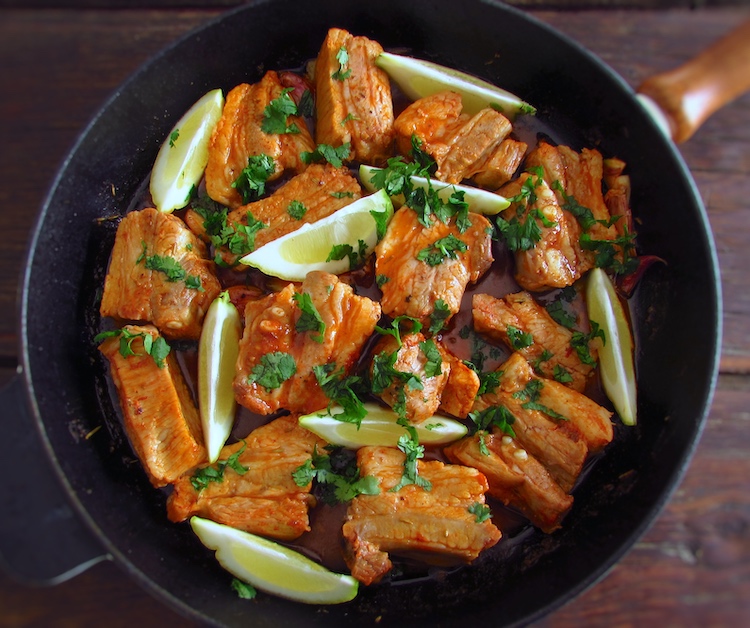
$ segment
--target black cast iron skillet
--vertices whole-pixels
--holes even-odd
[[[3,424],[15,432],[3,463],[2,557],[24,578],[36,581],[67,577],[97,560],[110,557],[152,593],[190,618],[220,625],[344,625],[381,618],[380,625],[405,622],[443,626],[488,621],[493,625],[522,623],[540,617],[596,582],[648,528],[680,479],[698,439],[714,387],[720,344],[721,314],[717,260],[704,209],[679,154],[637,102],[630,88],[602,63],[574,43],[518,11],[490,1],[382,0],[368,2],[291,0],[255,2],[226,15],[182,39],[143,67],[113,95],[88,127],[62,167],[39,216],[22,281],[20,324],[22,371],[0,398]],[[555,131],[555,138],[576,148],[595,147],[628,163],[641,250],[667,261],[649,270],[631,300],[638,346],[639,425],[635,428],[616,427],[616,439],[575,494],[576,502],[562,529],[550,536],[528,530],[522,539],[483,554],[472,566],[433,579],[364,589],[353,603],[321,609],[262,595],[254,602],[241,601],[230,589],[228,576],[185,526],[167,523],[164,494],[151,488],[119,431],[115,410],[100,377],[101,365],[91,342],[98,323],[93,305],[114,230],[97,224],[98,219],[123,213],[147,177],[159,145],[179,116],[205,91],[258,80],[266,69],[293,68],[315,55],[328,28],[335,25],[425,58],[477,74],[536,104],[540,121]],[[23,468],[22,478],[8,471]]]

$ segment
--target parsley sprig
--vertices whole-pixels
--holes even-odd
[[[298,108],[296,104],[289,94],[293,91],[293,88],[284,88],[278,97],[274,99],[265,107],[261,124],[261,130],[268,134],[299,134],[301,129],[294,123],[288,124],[288,117],[298,115]]]
[[[364,383],[361,377],[353,375],[347,376],[343,367],[337,370],[334,362],[323,365],[317,365],[313,367],[313,372],[321,388],[330,401],[328,409],[330,413],[334,403],[342,406],[342,412],[331,415],[337,420],[354,423],[359,426],[367,413],[361,398],[366,393]]]
[[[309,293],[303,292],[294,294],[293,299],[297,305],[301,313],[295,325],[295,330],[299,332],[314,332],[309,336],[316,342],[321,343],[324,341],[326,325],[316,307]]]
[[[569,420],[565,416],[558,413],[552,409],[538,402],[541,391],[545,385],[541,379],[531,379],[522,390],[513,393],[513,397],[523,401],[521,408],[529,410],[535,410],[541,412],[554,419],[561,420]]]
[[[259,363],[255,365],[247,379],[248,383],[257,383],[265,388],[269,392],[279,387],[296,373],[297,369],[294,359],[290,354],[283,352],[271,352],[261,356]]]
[[[232,183],[232,187],[236,189],[240,194],[245,204],[261,197],[265,192],[265,185],[270,176],[274,174],[276,167],[274,159],[265,153],[258,155],[253,155],[248,158],[248,164],[242,171],[237,179]]]
[[[448,235],[435,241],[435,242],[421,250],[417,253],[416,260],[423,261],[433,267],[442,263],[447,258],[456,259],[458,254],[468,251],[468,245],[453,234]]]
[[[136,261],[136,265],[142,262],[148,270],[159,272],[165,275],[167,281],[171,283],[182,281],[188,289],[205,292],[200,277],[196,275],[189,275],[179,261],[170,256],[163,256],[156,254],[148,256],[147,251],[147,245],[145,241],[142,241],[142,252]]]

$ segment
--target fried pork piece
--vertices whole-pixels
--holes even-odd
[[[423,227],[418,221],[416,213],[408,207],[402,207],[394,215],[388,226],[386,234],[376,248],[376,274],[388,278],[381,288],[383,295],[381,302],[383,312],[394,317],[403,314],[419,319],[427,324],[438,300],[442,299],[452,315],[459,311],[465,288],[469,282],[475,282],[488,270],[492,263],[491,238],[489,232],[490,223],[484,216],[470,213],[471,227],[461,234],[452,221],[448,224],[435,220],[431,227]],[[446,238],[460,240],[466,247],[465,251],[453,250],[440,261],[434,265],[416,258],[423,250],[428,253],[435,250],[434,244],[444,242]]]
[[[524,198],[513,203],[500,215],[509,224],[525,224],[529,221],[536,222],[540,235],[539,240],[532,244],[531,248],[519,247],[514,251],[516,266],[515,280],[526,290],[537,291],[570,286],[593,266],[593,257],[590,252],[582,250],[579,241],[581,230],[574,216],[561,208],[554,193],[545,180],[527,172],[505,186],[499,191],[508,198]],[[520,193],[530,188],[534,193],[527,196]],[[506,239],[512,239],[506,233]]]
[[[120,337],[111,337],[101,342],[99,349],[109,362],[112,379],[117,390],[123,415],[125,431],[152,484],[158,488],[173,482],[185,473],[206,460],[200,417],[177,361],[171,353],[167,355],[162,368],[144,349],[143,341],[147,334],[155,341],[159,336],[156,327],[127,325],[123,329],[125,333],[136,336],[129,344],[133,355],[123,356],[120,351]]]
[[[510,121],[494,109],[487,108],[472,116],[462,114],[461,96],[454,92],[440,92],[413,102],[398,116],[394,123],[398,148],[404,154],[410,154],[413,136],[417,136],[422,143],[420,148],[434,158],[439,168],[435,175],[438,180],[456,184],[487,170],[489,174],[484,175],[492,179],[494,170],[508,166],[502,155],[510,146],[502,147],[502,143],[512,130]]]
[[[268,71],[260,82],[252,85],[241,84],[233,88],[227,95],[222,115],[214,130],[209,145],[209,157],[205,172],[206,188],[210,197],[221,204],[236,208],[243,203],[242,196],[232,185],[248,165],[248,159],[252,156],[266,155],[274,160],[275,171],[267,178],[273,181],[289,169],[299,174],[307,165],[300,159],[300,153],[313,151],[315,147],[304,120],[299,116],[289,115],[286,120],[286,126],[296,125],[299,133],[267,133],[262,128],[266,107],[282,95],[283,87],[276,72]]]
[[[225,464],[221,481],[211,481],[199,492],[193,485],[190,475],[184,475],[176,483],[167,503],[168,515],[171,521],[180,522],[195,514],[248,532],[283,540],[294,540],[309,529],[308,508],[316,503],[310,492],[311,486],[299,487],[292,478],[293,472],[311,457],[314,447],[321,449],[326,443],[313,434],[298,425],[296,417],[284,416],[254,430],[246,439],[223,448],[219,460],[224,463],[232,456],[239,453],[237,461],[241,467]],[[238,473],[237,468],[246,467],[246,472]]]
[[[477,185],[489,189],[498,189],[512,179],[522,162],[528,147],[526,143],[506,137],[491,155],[481,170],[474,176],[474,180]]]
[[[351,144],[350,159],[373,164],[381,162],[391,155],[394,116],[389,78],[386,73],[375,65],[375,59],[384,51],[378,43],[365,37],[356,37],[344,30],[332,27],[323,43],[317,58],[315,68],[316,100],[316,141],[320,144],[326,144],[337,147],[347,143]]]
[[[418,474],[431,483],[432,487],[429,491],[412,484],[391,492],[399,482],[404,470],[405,455],[399,449],[384,447],[363,447],[356,452],[361,476],[373,475],[380,480],[380,493],[376,495],[359,495],[351,501],[343,528],[345,543],[345,558],[353,576],[367,586],[378,581],[393,567],[388,553],[405,556],[415,556],[429,563],[443,565],[472,562],[484,550],[496,544],[502,535],[489,519],[479,523],[468,509],[485,503],[484,495],[488,488],[486,477],[477,470],[459,465],[446,465],[438,461],[418,461]]]
[[[118,228],[99,310],[103,317],[111,317],[119,321],[152,322],[166,337],[173,339],[197,339],[200,335],[203,318],[210,304],[220,291],[221,287],[214,274],[214,262],[206,259],[206,247],[176,216],[162,213],[151,207],[125,215]]]
[[[461,439],[445,448],[444,453],[451,462],[476,468],[486,476],[489,484],[488,494],[507,505],[516,508],[530,520],[532,524],[549,533],[560,527],[562,519],[572,506],[573,498],[562,490],[539,461],[530,455],[509,436],[494,428],[492,432],[484,434],[483,438],[485,449],[481,449],[478,434]]]
[[[579,153],[564,145],[555,147],[545,142],[541,142],[529,155],[526,164],[526,169],[542,167],[544,180],[551,186],[555,187],[555,181],[559,183],[568,197],[573,197],[577,203],[591,211],[593,217],[597,222],[591,225],[588,231],[593,239],[610,240],[617,236],[616,228],[607,224],[610,219],[610,214],[604,201],[602,190],[603,168],[603,159],[598,150],[585,148]],[[558,189],[556,193],[560,205],[564,205],[567,199]]]
[[[515,418],[512,428],[520,445],[543,464],[565,493],[570,491],[579,475],[588,452],[585,436],[578,427],[578,422],[588,420],[577,415],[578,407],[563,407],[560,403],[556,412],[564,418],[550,416],[551,408],[540,401],[540,391],[556,382],[535,377],[531,367],[521,354],[516,351],[500,368],[499,386],[493,391],[483,394],[475,401],[474,412],[481,412],[493,407],[504,406]],[[556,392],[565,387],[558,385],[549,389]],[[574,394],[584,398],[579,392]]]
[[[451,370],[451,365],[443,349],[433,340],[426,340],[421,332],[402,335],[400,347],[396,338],[390,335],[385,336],[379,340],[373,351],[374,360],[371,369],[373,381],[373,392],[379,395],[384,402],[393,407],[402,401],[405,405],[405,415],[411,423],[418,424],[433,416],[437,410]],[[386,366],[395,353],[395,359],[390,368],[415,378],[407,382],[394,378]],[[378,389],[382,385],[386,387],[382,390]]]
[[[448,379],[442,393],[440,404],[440,409],[447,413],[460,418],[466,418],[471,411],[477,394],[480,388],[480,380],[478,374],[461,360],[451,354],[448,350],[444,349],[450,368]]]
[[[561,373],[567,373],[572,378],[568,385],[578,392],[582,393],[596,366],[582,362],[577,352],[571,344],[573,332],[555,321],[544,307],[538,304],[528,292],[522,292],[507,295],[500,299],[487,294],[475,294],[472,298],[472,311],[475,331],[484,334],[494,340],[502,342],[512,350],[517,350],[531,363],[539,374],[547,378],[553,378],[556,370]],[[518,333],[531,334],[531,342],[527,347],[512,341],[509,335]],[[596,345],[592,342],[588,345],[592,358],[597,358]]]
[[[329,400],[317,382],[313,367],[330,365],[349,373],[356,362],[363,346],[373,331],[382,313],[379,304],[366,297],[356,296],[351,287],[329,273],[314,271],[309,273],[299,288],[290,283],[283,289],[260,300],[248,302],[244,313],[245,327],[241,341],[234,385],[236,399],[242,405],[259,414],[269,414],[281,409],[302,413],[308,413],[327,407]],[[308,327],[313,317],[300,305],[307,297],[325,325],[323,332]]]

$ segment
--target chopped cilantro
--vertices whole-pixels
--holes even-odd
[[[273,352],[264,354],[261,358],[259,363],[255,365],[251,373],[248,377],[248,383],[257,383],[265,388],[269,391],[276,389],[293,376],[296,372],[296,364],[293,357],[289,354],[284,352]]]
[[[137,338],[141,338],[143,343],[143,347],[146,354],[150,355],[159,368],[164,368],[167,355],[170,353],[171,348],[167,342],[162,336],[158,336],[154,339],[152,335],[144,332],[135,334],[124,328],[102,332],[96,335],[94,339],[94,343],[99,343],[108,338],[115,338],[119,337],[120,341],[119,346],[119,353],[123,357],[142,355],[135,352],[132,346],[133,341]]]
[[[589,342],[598,337],[601,338],[603,343],[607,343],[604,332],[596,321],[590,321],[591,330],[588,334],[578,331],[573,332],[570,342],[570,344],[575,350],[581,362],[588,365],[592,366],[596,365],[596,361],[590,353]]]
[[[352,70],[347,68],[349,61],[349,55],[346,47],[342,45],[336,55],[336,59],[339,64],[339,66],[337,70],[333,72],[331,76],[336,80],[343,81],[351,76]]]
[[[326,261],[341,260],[348,257],[349,261],[349,270],[353,270],[363,263],[367,257],[367,244],[362,240],[358,240],[358,250],[355,252],[352,246],[348,244],[337,244],[333,246],[326,260]]]
[[[262,131],[268,134],[296,134],[300,133],[299,127],[293,122],[288,125],[288,117],[298,115],[298,109],[296,104],[289,94],[293,91],[293,88],[284,88],[279,96],[273,100],[265,107],[261,124]]]
[[[453,234],[449,235],[439,239],[429,246],[423,249],[417,254],[416,259],[423,261],[430,266],[436,266],[442,263],[445,258],[457,259],[457,253],[462,253],[468,250],[468,245]]]
[[[548,407],[538,402],[541,390],[545,386],[541,379],[531,379],[526,385],[524,389],[513,393],[513,397],[524,402],[521,407],[527,410],[535,410],[543,413],[557,420],[567,420],[567,418]]]
[[[370,214],[373,218],[376,224],[376,234],[378,243],[385,236],[387,228],[389,218],[388,211],[384,210],[382,211],[370,210]]]
[[[257,594],[257,590],[251,585],[237,578],[233,578],[231,584],[232,589],[234,590],[241,599],[254,599]]]
[[[377,274],[375,280],[376,278],[376,283],[379,288],[382,288],[384,284],[388,282],[390,279],[387,275],[381,274]]]
[[[475,425],[476,431],[482,431],[487,432],[494,426],[504,433],[512,437],[516,437],[512,426],[516,419],[514,415],[504,405],[493,405],[482,410],[469,413],[469,417]]]
[[[338,168],[342,167],[345,160],[349,158],[351,151],[351,145],[347,142],[336,148],[326,144],[318,144],[314,151],[303,151],[300,155],[301,160],[307,164],[314,163],[327,162]]]
[[[403,474],[399,482],[390,490],[396,492],[405,486],[412,484],[416,485],[427,491],[431,490],[432,486],[430,481],[418,474],[418,460],[424,457],[424,446],[419,444],[416,433],[413,429],[410,434],[406,434],[401,436],[398,441],[398,448],[406,455]]]
[[[248,164],[243,170],[237,179],[232,183],[232,187],[236,189],[242,197],[244,203],[247,204],[253,200],[261,197],[265,192],[265,184],[268,179],[275,171],[276,165],[272,157],[266,154],[249,156],[248,160]]]
[[[553,373],[553,379],[558,382],[562,384],[566,384],[572,382],[573,378],[569,371],[565,367],[558,364],[554,366]]]
[[[399,347],[402,347],[401,334],[401,325],[402,321],[409,322],[410,326],[406,333],[408,334],[421,332],[422,324],[418,319],[405,315],[400,315],[391,320],[390,328],[384,328],[376,325],[375,330],[382,335],[392,335],[397,341]]]
[[[337,420],[354,423],[359,426],[362,420],[367,414],[364,406],[360,398],[360,394],[364,394],[364,386],[362,380],[359,376],[346,376],[344,368],[335,371],[336,363],[329,363],[325,365],[317,365],[313,367],[313,372],[319,385],[330,401],[329,412],[333,403],[337,403],[342,407],[342,411],[334,416]]]
[[[442,374],[442,356],[436,344],[432,339],[429,339],[419,343],[419,347],[427,360],[424,367],[426,377],[430,378]]]
[[[228,467],[240,475],[244,475],[248,471],[248,467],[244,466],[239,460],[240,456],[246,450],[246,443],[243,439],[241,448],[231,455],[224,461],[219,461],[214,465],[210,465],[196,470],[190,478],[191,484],[196,491],[200,491],[206,488],[210,483],[223,481],[226,468]]]
[[[441,297],[435,301],[432,313],[430,317],[430,325],[428,330],[431,334],[435,334],[441,331],[443,328],[447,319],[449,319],[452,314],[449,307],[443,299]]]
[[[174,129],[171,133],[169,137],[169,145],[171,148],[174,147],[176,142],[179,137],[180,133],[179,129]]]
[[[301,312],[300,316],[295,325],[295,331],[302,332],[310,331],[315,333],[310,336],[315,342],[321,343],[324,341],[326,325],[314,304],[309,293],[303,292],[294,294],[293,298]]]
[[[563,303],[563,299],[558,299],[546,305],[546,309],[552,318],[554,320],[559,324],[569,329],[574,329],[576,322],[576,317],[566,309]]]
[[[300,97],[300,101],[298,107],[298,111],[299,115],[306,117],[313,117],[315,111],[315,107],[314,98],[312,93],[310,89],[305,89]]]
[[[301,220],[304,216],[307,211],[307,209],[301,201],[297,200],[292,200],[287,208],[287,212],[292,219],[297,220]]]
[[[170,256],[166,256],[154,255],[150,256],[146,255],[146,244],[142,242],[143,246],[143,251],[136,262],[144,261],[145,267],[150,270],[160,272],[164,274],[168,282],[174,282],[183,281],[187,288],[199,291],[204,291],[200,277],[193,275],[188,275],[186,270],[182,266],[176,259]]]
[[[529,332],[524,332],[518,328],[512,325],[507,325],[506,332],[511,346],[515,351],[519,351],[530,346],[534,343],[533,335]]]
[[[359,494],[376,495],[380,493],[379,480],[373,476],[360,477],[359,470],[356,465],[356,453],[341,447],[327,446],[328,455],[319,454],[315,445],[311,458],[293,472],[292,476],[294,481],[298,486],[303,487],[315,480],[313,490],[322,502],[329,505],[349,502]]]
[[[482,523],[487,520],[491,519],[491,509],[487,505],[482,503],[476,502],[469,507],[468,510],[469,513],[475,516],[475,523]]]

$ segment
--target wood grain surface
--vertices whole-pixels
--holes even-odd
[[[750,297],[750,96],[746,94],[711,118],[681,150],[705,202],[718,247],[724,296],[724,334],[719,383],[704,434],[683,482],[653,527],[604,580],[536,625],[553,628],[572,626],[750,626]],[[17,355],[16,288],[30,230],[56,169],[81,130],[107,96],[145,60],[168,43],[218,13],[219,9],[22,9],[18,3],[4,1],[0,3],[0,228],[5,240],[0,250],[0,384],[12,377]],[[703,9],[645,10],[529,11],[590,48],[635,87],[651,74],[676,66],[750,15],[748,8],[699,4]],[[144,592],[112,563],[101,563],[82,575],[50,589],[33,589],[0,576],[0,627],[185,626],[191,625]]]

